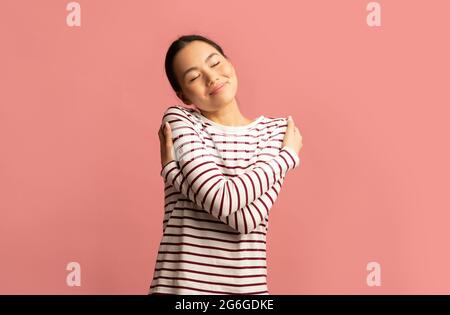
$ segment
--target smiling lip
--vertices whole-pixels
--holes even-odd
[[[218,93],[226,83],[224,83],[220,85],[213,90],[210,94],[210,95],[214,95]]]

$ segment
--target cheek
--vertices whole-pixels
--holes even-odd
[[[224,77],[225,76],[229,79],[230,83],[232,86],[236,86],[237,84],[237,77],[233,67],[230,66],[229,68],[228,66],[224,73]]]
[[[231,77],[235,75],[235,73],[233,67],[229,66],[227,66],[226,68],[225,66],[224,72],[226,76]]]
[[[223,63],[219,70],[222,75],[229,77],[234,76],[234,72],[233,68],[230,64],[224,63]]]
[[[195,84],[193,85],[187,89],[187,94],[193,99],[200,97],[204,97],[203,96],[206,90],[206,87],[201,84]]]

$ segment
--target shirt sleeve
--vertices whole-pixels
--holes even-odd
[[[240,175],[229,178],[224,176],[207,149],[203,139],[194,127],[194,124],[183,110],[175,106],[171,106],[165,111],[162,123],[168,122],[171,126],[174,148],[175,160],[166,164],[161,171],[161,176],[198,206],[218,218],[228,217],[240,209],[249,205],[269,190],[271,186],[286,175],[288,171],[298,166],[299,158],[293,150],[284,146],[275,157],[267,162],[263,161],[256,166]],[[181,189],[185,181],[187,183],[185,193]]]
[[[253,231],[263,222],[268,220],[269,212],[276,200],[280,191],[285,177],[281,177],[275,184],[271,186],[269,190],[252,202],[228,216],[215,217],[235,230],[242,234],[247,234]],[[177,191],[184,195],[183,191],[188,191],[188,185],[187,181],[183,180],[183,175],[180,171],[177,178],[180,182],[180,191]],[[172,160],[163,166],[163,170],[166,166],[171,167],[178,167],[176,161]]]

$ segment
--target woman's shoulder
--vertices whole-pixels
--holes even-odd
[[[265,115],[264,117],[269,121],[274,122],[279,122],[284,123],[282,122],[287,122],[287,117],[279,117],[269,116]]]
[[[186,107],[178,105],[172,105],[167,107],[163,114],[163,120],[166,118],[173,116],[190,122],[193,123],[196,121],[195,113],[195,109],[193,109]]]
[[[276,128],[274,129],[280,128],[287,127],[287,117],[279,117],[269,116],[265,115],[264,118],[265,118],[262,123],[266,125],[266,127],[267,127]]]
[[[175,112],[173,113],[178,113],[186,115],[191,114],[196,111],[194,109],[183,106],[177,105],[171,105],[166,108],[165,113],[170,113]]]

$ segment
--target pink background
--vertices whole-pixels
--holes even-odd
[[[159,242],[162,235],[163,195],[157,132],[163,112],[169,105],[182,104],[174,95],[164,73],[164,56],[170,42],[183,34],[198,33],[217,41],[233,61],[239,78],[238,96],[242,112],[248,117],[293,115],[304,139],[300,167],[289,174],[276,205],[272,208],[268,242],[268,283],[271,294],[343,294],[450,293],[449,212],[449,144],[450,3],[446,1],[381,1],[381,27],[371,29],[366,22],[368,1],[124,1],[78,1],[81,6],[81,28],[66,26],[66,1],[32,1],[2,0],[0,14],[0,294],[146,294],[152,277]],[[66,265],[73,260],[81,264],[81,287],[68,287]],[[381,287],[368,287],[366,265],[373,260],[381,264]]]

